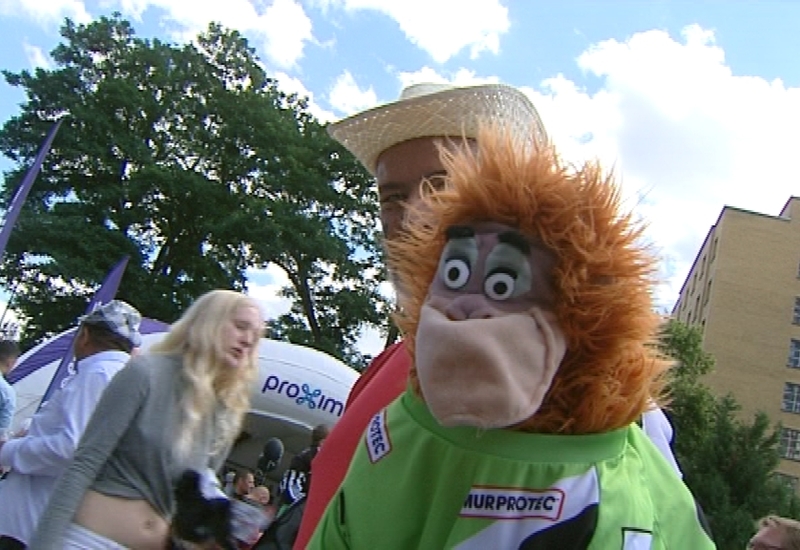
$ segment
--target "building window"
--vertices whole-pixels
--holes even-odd
[[[704,305],[706,305],[710,299],[710,295],[712,280],[709,280],[706,288],[706,292],[704,298]]]
[[[790,350],[788,360],[788,366],[794,368],[800,368],[800,340],[792,339],[790,346]]]
[[[788,412],[800,414],[800,384],[788,383],[785,383],[782,405],[782,410]]]
[[[791,460],[800,461],[800,430],[798,430],[787,428],[782,428],[781,433],[779,447],[779,453],[781,457]]]
[[[774,472],[773,475],[776,480],[790,488],[793,491],[797,492],[798,481],[798,477],[778,472]]]
[[[793,314],[793,323],[796,324],[800,324],[800,297],[796,297],[795,300]]]

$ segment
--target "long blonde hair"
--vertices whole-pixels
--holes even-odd
[[[215,290],[207,293],[195,301],[178,321],[172,325],[164,340],[151,347],[150,351],[154,353],[182,356],[182,377],[185,384],[181,399],[181,414],[177,440],[178,453],[186,453],[203,417],[209,413],[213,414],[219,404],[222,414],[218,417],[212,452],[217,453],[230,445],[238,434],[244,416],[249,408],[252,383],[257,373],[258,344],[263,331],[263,326],[258,327],[255,344],[249,352],[244,366],[238,369],[229,368],[222,363],[223,329],[240,307],[252,307],[261,312],[255,301],[243,294],[228,290]]]

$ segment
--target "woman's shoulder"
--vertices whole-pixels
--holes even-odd
[[[124,370],[129,372],[129,377],[150,381],[157,381],[173,377],[179,372],[182,364],[180,356],[152,353],[143,353],[132,358]]]

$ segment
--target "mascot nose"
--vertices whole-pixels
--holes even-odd
[[[461,321],[471,319],[488,319],[494,316],[492,310],[487,306],[485,297],[479,295],[469,294],[456,297],[444,310],[445,315],[452,321]]]

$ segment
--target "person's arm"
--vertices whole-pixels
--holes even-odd
[[[63,422],[63,427],[54,433],[34,436],[30,435],[8,441],[0,450],[0,464],[22,474],[29,475],[44,475],[58,477],[70,463],[81,436],[102,394],[109,382],[108,376],[100,372],[93,372],[84,378],[77,378],[65,388],[57,392],[47,405],[47,409],[40,414],[57,414],[59,421]]]
[[[644,413],[641,418],[642,422],[642,430],[666,459],[680,478],[684,477],[675,457],[672,449],[674,433],[672,426],[668,418],[662,409],[654,405],[651,409]]]
[[[40,550],[55,550],[61,548],[61,540],[85,494],[121,438],[133,422],[146,398],[149,388],[149,375],[137,359],[121,370],[112,380],[103,394],[88,424],[75,453],[74,459],[59,481],[44,513],[39,522],[37,530],[30,547]]]
[[[16,406],[16,394],[13,388],[7,384],[3,384],[0,390],[0,440],[5,439],[10,435],[10,430]]]
[[[307,449],[293,458],[288,469],[284,474],[281,484],[281,492],[289,496],[289,502],[296,502],[301,498],[305,497],[306,482],[310,466],[307,459]]]

